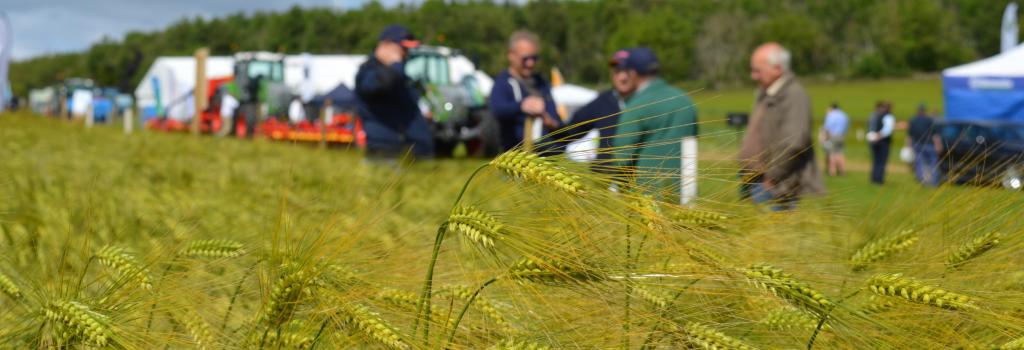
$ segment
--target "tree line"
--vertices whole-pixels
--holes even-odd
[[[420,4],[386,7],[374,1],[354,10],[294,7],[284,12],[239,13],[216,19],[186,18],[155,32],[132,32],[119,39],[104,38],[83,52],[46,55],[12,63],[11,78],[13,92],[23,96],[29,89],[48,85],[69,77],[88,77],[100,84],[131,92],[158,56],[191,55],[197,47],[210,47],[212,55],[228,55],[240,51],[263,50],[290,53],[369,53],[381,28],[394,22],[409,26],[427,43],[455,47],[474,59],[483,70],[494,75],[504,67],[507,36],[516,29],[528,28],[542,37],[542,66],[557,65],[569,81],[587,84],[607,83],[606,58],[618,48],[642,45],[652,47],[661,57],[663,75],[671,81],[687,81],[709,87],[744,81],[749,51],[759,43],[770,40],[779,41],[793,52],[794,69],[799,73],[844,78],[877,78],[932,71],[998,53],[1001,15],[1008,0],[680,0],[531,1],[524,5],[495,1],[451,1],[427,0]]]

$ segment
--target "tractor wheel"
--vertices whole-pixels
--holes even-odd
[[[476,120],[481,131],[478,140],[474,143],[478,143],[481,150],[475,153],[486,158],[491,158],[496,156],[502,152],[502,144],[500,136],[500,127],[496,118],[492,115],[488,109],[479,109],[473,112],[473,119]]]

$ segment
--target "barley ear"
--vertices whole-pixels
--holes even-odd
[[[490,164],[496,168],[515,178],[535,183],[554,187],[568,193],[578,195],[584,193],[584,187],[579,176],[572,174],[536,154],[526,152],[519,150],[511,150],[496,157]]]
[[[606,276],[591,269],[577,266],[572,266],[556,261],[551,261],[539,262],[529,259],[524,259],[515,263],[509,267],[506,278],[515,281],[541,283],[555,285],[563,285],[569,282],[581,283],[605,280]]]
[[[783,330],[794,329],[811,330],[815,330],[820,320],[810,316],[806,313],[799,310],[788,307],[772,311],[762,322],[768,327],[772,329]],[[828,329],[831,327],[825,323],[821,329]]]
[[[965,264],[971,260],[983,254],[1000,243],[1000,234],[993,232],[989,232],[966,243],[947,257],[947,266],[955,269]]]
[[[343,307],[340,315],[343,322],[361,333],[367,338],[391,349],[409,349],[410,347],[399,335],[396,330],[379,317],[379,315],[369,310],[366,306],[356,304]]]
[[[448,231],[460,233],[468,240],[488,249],[494,249],[495,241],[503,239],[503,226],[494,217],[487,213],[471,206],[461,206],[454,209],[447,220],[448,224]]]
[[[753,284],[801,309],[818,317],[826,314],[835,305],[821,293],[806,284],[796,280],[790,275],[778,269],[766,264],[758,264],[750,267],[743,272]]]
[[[122,278],[135,281],[146,291],[152,288],[148,270],[137,263],[135,257],[124,248],[119,246],[108,245],[100,249],[96,254],[100,263],[112,269]]]
[[[910,229],[902,231],[896,235],[891,237],[875,240],[870,242],[860,249],[852,256],[850,260],[853,265],[853,269],[856,271],[864,270],[872,263],[896,253],[907,249],[918,241],[919,238],[915,230]]]
[[[728,336],[723,333],[702,324],[695,322],[688,322],[683,328],[686,339],[698,347],[705,349],[717,349],[754,350],[755,348],[746,344],[739,340]]]
[[[672,298],[659,291],[654,290],[642,285],[637,284],[633,286],[632,291],[634,295],[656,307],[661,308],[667,307],[671,299]]]
[[[181,322],[185,327],[195,344],[196,348],[202,350],[215,348],[209,325],[193,308],[186,308],[179,317]]]
[[[880,274],[871,278],[868,282],[869,289],[875,294],[894,297],[915,303],[953,310],[963,310],[976,309],[975,300],[968,296],[944,290],[937,287],[924,284],[914,279],[905,277],[900,274]]]
[[[543,345],[529,342],[525,341],[521,341],[512,339],[506,339],[487,348],[487,350],[547,350],[551,349],[550,347]]]
[[[1,272],[0,273],[0,291],[7,295],[13,299],[19,299],[23,296],[19,287],[15,284],[11,278]]]
[[[45,306],[42,311],[43,318],[60,325],[58,331],[71,338],[77,338],[89,345],[103,347],[109,345],[113,334],[108,323],[108,316],[92,310],[87,305],[74,301],[58,301]]]
[[[997,348],[999,350],[1024,350],[1024,337],[1022,337],[1008,342],[1002,345]]]
[[[179,251],[178,255],[191,258],[233,258],[245,254],[244,246],[242,243],[231,240],[223,239],[217,239],[215,240],[198,240],[188,243],[184,248]]]

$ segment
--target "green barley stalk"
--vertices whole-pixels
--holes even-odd
[[[912,229],[907,229],[894,236],[876,240],[870,242],[860,249],[852,256],[850,260],[855,271],[860,271],[865,269],[872,263],[882,259],[888,256],[907,249],[918,241],[919,237],[916,231]]]
[[[948,256],[946,266],[952,269],[958,268],[975,258],[983,254],[1000,243],[1000,234],[993,232],[989,232],[974,239],[964,244],[958,249]]]
[[[244,245],[236,241],[225,239],[212,239],[208,240],[198,240],[190,242],[178,252],[178,255],[191,258],[208,258],[212,259],[221,258],[233,258],[245,254]]]
[[[747,268],[744,272],[745,276],[754,284],[773,294],[795,306],[818,317],[824,315],[835,305],[821,293],[805,284],[794,279],[791,275],[769,265],[763,264],[758,264]]]
[[[728,336],[723,333],[702,324],[695,322],[688,322],[682,329],[688,341],[701,348],[710,350],[714,349],[717,350],[719,349],[724,350],[728,349],[743,350],[754,350],[755,348],[746,344],[739,340]]]
[[[564,285],[568,283],[583,283],[606,280],[607,277],[588,268],[572,266],[555,261],[546,261],[542,263],[529,259],[522,259],[509,267],[503,278],[522,283],[530,282],[551,285]],[[498,281],[500,277],[490,279],[477,288],[469,297],[456,317],[444,348],[447,349],[453,340],[463,317],[479,295],[481,291],[490,285]]]
[[[100,249],[96,254],[96,256],[100,263],[114,270],[122,278],[137,281],[143,289],[148,290],[152,288],[148,270],[137,263],[135,257],[122,247],[109,245]]]
[[[475,290],[467,286],[450,286],[439,291],[444,295],[449,295],[456,298],[467,300],[467,303],[471,302],[473,306],[496,324],[502,329],[507,331],[511,328],[502,314],[488,299],[478,296],[474,296]]]
[[[965,310],[976,309],[975,300],[968,296],[944,290],[937,287],[924,284],[914,279],[905,277],[900,274],[880,274],[871,278],[867,283],[870,290],[875,294],[900,298],[915,303],[953,310]]]
[[[1,272],[0,273],[0,291],[7,295],[11,298],[16,300],[21,298],[23,296],[19,287],[15,284],[11,278]]]
[[[445,234],[448,230],[448,223],[447,220],[439,226],[435,235],[435,241],[432,250],[431,257],[428,263],[427,271],[420,297],[419,304],[413,326],[412,333],[415,337],[420,321],[420,317],[424,317],[424,346],[429,346],[430,316],[432,293],[433,275],[441,246],[444,240]],[[451,212],[459,207],[460,202],[473,179],[478,175],[480,171],[491,165],[491,162],[477,167],[464,183],[452,206]]]
[[[85,343],[93,346],[104,347],[110,344],[113,333],[109,325],[107,316],[92,310],[87,305],[74,301],[56,301],[43,308],[42,313],[43,317],[50,321],[60,325],[72,337],[81,339]]]

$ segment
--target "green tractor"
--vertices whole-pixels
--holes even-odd
[[[458,145],[462,144],[465,148],[467,155],[489,157],[497,155],[501,150],[499,126],[487,107],[487,98],[494,81],[476,68],[472,61],[457,51],[446,47],[422,46],[411,51],[409,58],[405,65],[406,74],[417,83],[421,94],[420,108],[432,123],[436,153],[440,157],[452,157]]]
[[[282,115],[287,107],[290,97],[290,92],[285,84],[284,75],[284,55],[270,52],[242,52],[234,54],[235,61],[233,69],[233,77],[218,87],[219,91],[214,94],[214,98],[219,98],[220,94],[229,94],[237,99],[240,104],[231,127],[221,129],[218,133],[223,136],[232,133],[239,136],[251,137],[255,131],[256,125],[268,116]]]

